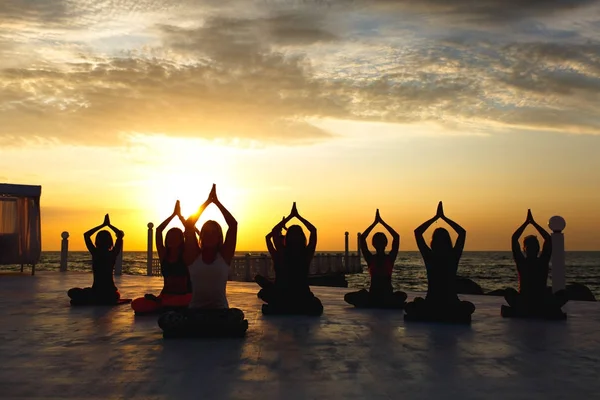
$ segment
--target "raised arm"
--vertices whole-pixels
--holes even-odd
[[[542,237],[544,241],[542,248],[541,254],[540,255],[540,259],[544,260],[544,262],[550,262],[552,251],[552,242],[551,235],[533,219],[532,216],[531,221],[532,226],[537,230]]]
[[[267,249],[274,260],[277,254],[280,249],[278,248],[277,243],[273,241],[274,239],[279,240],[281,237],[281,229],[285,229],[285,225],[292,217],[283,217],[282,221],[281,221],[276,225],[272,228],[271,232],[266,235],[266,239]]]
[[[364,258],[368,265],[370,262],[372,257],[372,253],[370,251],[368,246],[367,239],[378,222],[376,218],[370,226],[368,226],[360,236],[360,240],[361,254],[362,252]]]
[[[438,209],[436,215],[432,218],[426,221],[414,230],[417,245],[424,259],[431,254],[431,250],[428,245],[427,245],[423,236],[425,232],[435,222],[443,216],[442,202],[440,201],[438,205]]]
[[[222,256],[229,265],[234,257],[237,240],[237,234],[238,224],[236,220],[233,216],[222,204],[217,197],[215,187],[212,199],[213,202],[221,212],[228,226],[228,228],[221,253]]]
[[[87,248],[90,253],[93,253],[96,249],[91,239],[92,236],[97,232],[110,224],[109,216],[110,215],[106,214],[103,223],[91,229],[84,233],[84,240]]]
[[[528,225],[531,223],[531,212],[529,209],[528,212],[527,217],[525,221],[513,234],[511,240],[511,244],[513,256],[514,259],[517,263],[517,268],[521,262],[525,259],[519,242],[520,238]]]
[[[184,222],[183,218],[180,212],[180,204],[179,200],[177,200],[173,213],[156,228],[155,237],[156,246],[160,261],[163,260],[166,254],[166,253],[163,241],[163,231],[173,219],[177,216]]]
[[[116,237],[116,240],[112,249],[111,252],[115,254],[120,254],[118,253],[122,250],[123,242],[124,232],[117,228],[113,225],[111,224],[107,213],[106,217],[105,222],[108,222],[106,226],[114,232]]]
[[[291,217],[295,217],[302,223],[303,223],[308,230],[310,234],[307,248],[309,252],[309,258],[312,259],[316,250],[317,240],[317,228],[299,214],[296,207],[296,203],[294,201],[292,210]]]
[[[198,211],[187,219],[184,224],[185,228],[184,235],[184,246],[183,259],[185,264],[189,266],[194,262],[200,253],[200,248],[198,243],[198,239],[196,235],[197,230],[195,226],[198,220],[206,208],[211,202],[211,198],[209,194],[209,198],[199,207]]]
[[[458,235],[458,237],[454,246],[454,250],[455,256],[459,259],[462,254],[464,247],[466,239],[466,230],[459,225],[459,224],[444,215],[442,202],[440,202],[438,208],[438,214],[441,214],[440,218],[448,224]]]
[[[124,233],[123,231],[113,227],[115,232],[116,238],[116,239],[115,243],[111,251],[116,255],[117,255],[122,251],[123,245],[123,241]]]
[[[400,235],[380,217],[379,210],[377,210],[376,216],[376,220],[389,232],[392,237],[392,244],[391,249],[388,255],[392,260],[396,260],[400,245]]]

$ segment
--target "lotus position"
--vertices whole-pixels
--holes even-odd
[[[323,306],[320,300],[311,292],[308,282],[309,268],[315,253],[317,241],[317,229],[299,214],[295,202],[290,215],[277,224],[266,238],[268,249],[273,261],[276,276],[274,284],[262,276],[258,276],[254,279],[262,287],[257,296],[267,303],[263,305],[262,310],[263,314],[288,314],[320,316],[323,311]],[[281,233],[287,222],[295,217],[304,224],[310,233],[308,244],[303,229],[298,225],[293,225],[288,228],[284,239]]]
[[[463,250],[466,238],[466,231],[459,225],[444,215],[442,202],[440,202],[435,216],[418,227],[415,231],[416,240],[427,270],[428,288],[426,299],[418,297],[412,302],[408,303],[405,308],[406,313],[405,320],[411,320],[470,323],[475,307],[471,302],[459,300],[456,291],[456,278],[458,266]],[[449,232],[443,228],[437,228],[433,233],[430,248],[426,243],[423,236],[424,232],[439,219],[446,221],[458,234],[457,242],[453,245]]]
[[[158,323],[162,330],[165,338],[172,337],[199,336],[243,336],[248,328],[248,321],[244,319],[244,313],[236,308],[229,308],[226,292],[226,287],[229,274],[229,268],[234,256],[237,238],[237,222],[227,209],[222,205],[217,196],[215,184],[212,189],[207,200],[196,213],[186,220],[183,260],[189,271],[192,285],[192,297],[188,310],[179,312],[173,311],[165,313],[159,318]],[[215,204],[223,215],[228,227],[227,233],[224,241],[221,227],[216,221],[210,220],[204,223],[200,231],[200,240],[196,238],[195,226],[202,213],[210,203]]]
[[[123,232],[111,225],[109,215],[106,214],[103,224],[93,228],[84,234],[84,238],[86,246],[92,257],[93,284],[91,288],[73,288],[68,291],[68,295],[71,299],[71,305],[113,305],[126,302],[130,302],[132,300],[120,300],[120,295],[114,283],[113,276],[113,272],[117,257],[122,249],[123,239]],[[105,227],[110,228],[115,234],[117,239],[113,246],[113,239],[110,232],[101,229]],[[94,243],[91,238],[97,232]]]
[[[157,296],[147,293],[144,297],[133,300],[132,307],[136,314],[147,314],[187,307],[190,302],[192,297],[191,284],[188,269],[183,259],[184,243],[184,235],[182,230],[178,228],[171,228],[167,233],[163,245],[163,231],[176,216],[184,223],[186,222],[181,215],[179,200],[177,201],[173,213],[156,228],[156,245],[161,267],[161,274],[164,279],[164,285],[161,293]]]
[[[361,250],[367,264],[369,272],[371,276],[371,285],[369,291],[363,289],[357,292],[353,292],[346,294],[344,298],[346,302],[357,307],[384,308],[403,308],[407,297],[406,293],[401,291],[393,291],[391,278],[394,264],[398,253],[400,242],[400,237],[398,233],[380,218],[379,210],[377,210],[374,222],[364,231],[360,238]],[[371,232],[378,223],[382,225],[390,234],[393,238],[391,250],[387,255],[385,251],[388,241],[384,233],[380,232],[373,235],[372,244],[376,251],[374,255],[369,251],[367,243],[367,238]]]
[[[551,288],[546,287],[552,250],[552,244],[551,235],[534,221],[530,209],[525,222],[512,235],[512,252],[516,265],[519,278],[519,292],[512,288],[505,289],[505,298],[509,306],[502,306],[501,312],[504,317],[534,317],[552,319],[566,319],[566,314],[562,312],[561,308],[568,300],[566,292],[562,290],[553,294]],[[528,236],[523,239],[523,252],[519,244],[519,240],[529,223],[537,230],[544,240],[541,252],[538,239],[534,236]]]

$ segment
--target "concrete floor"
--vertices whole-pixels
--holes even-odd
[[[0,275],[0,398],[5,399],[286,399],[472,399],[491,398],[514,399],[563,399],[568,397],[584,399],[600,396],[600,303],[575,302],[567,304],[568,320],[559,322],[507,320],[498,315],[503,298],[479,296],[460,296],[474,302],[477,307],[471,327],[404,322],[400,311],[356,310],[342,302],[346,289],[315,287],[314,291],[323,301],[325,312],[321,318],[297,317],[263,317],[260,312],[261,301],[256,298],[257,285],[230,281],[228,288],[229,305],[243,309],[250,324],[246,339],[206,339],[164,340],[154,317],[135,317],[129,305],[114,307],[70,308],[66,292],[69,287],[90,285],[91,273],[40,273],[35,276]],[[123,297],[138,297],[147,292],[157,294],[162,286],[160,277],[122,276],[115,279]]]

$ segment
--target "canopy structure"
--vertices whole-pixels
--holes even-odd
[[[32,275],[35,271],[35,264],[39,263],[41,252],[41,227],[40,208],[41,186],[6,184],[0,184],[0,265],[9,265],[20,264],[22,269],[25,264],[32,265]]]

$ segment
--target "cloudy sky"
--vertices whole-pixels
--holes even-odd
[[[144,249],[146,222],[158,223],[170,213],[174,200],[180,198],[187,212],[203,201],[212,183],[217,183],[221,199],[240,221],[239,251],[264,249],[264,236],[296,200],[300,211],[319,227],[320,250],[342,249],[344,231],[358,232],[371,222],[376,208],[402,234],[402,249],[414,250],[413,228],[433,214],[438,200],[444,200],[447,212],[468,230],[467,250],[508,249],[510,233],[522,222],[529,207],[544,226],[549,217],[558,213],[567,219],[567,245],[573,249],[600,249],[600,0],[524,0],[289,0],[3,0],[0,4],[0,182],[42,184],[44,250],[58,249],[61,230],[72,233],[72,248],[82,248],[81,234],[109,212],[115,223],[125,230],[128,250]]]

